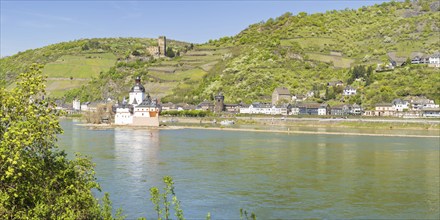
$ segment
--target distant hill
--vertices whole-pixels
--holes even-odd
[[[8,87],[13,87],[15,78],[34,62],[45,65],[43,71],[48,77],[47,89],[50,96],[60,98],[64,97],[69,100],[77,96],[85,100],[94,100],[108,98],[120,98],[125,95],[132,85],[132,79],[139,75],[143,77],[145,81],[149,83],[148,90],[153,95],[161,97],[170,93],[172,89],[179,86],[183,87],[187,86],[195,81],[199,81],[213,65],[217,63],[220,58],[217,52],[200,50],[188,51],[192,47],[190,43],[181,42],[173,40],[167,40],[168,47],[181,55],[173,59],[163,58],[155,59],[151,57],[146,48],[150,46],[157,46],[157,40],[144,38],[103,38],[99,39],[86,39],[56,44],[33,50],[29,50],[0,60],[0,67],[1,84]]]
[[[430,68],[425,65],[410,65],[387,72],[374,72],[367,75],[357,74],[353,67],[362,65],[365,70],[374,68],[380,63],[388,63],[390,58],[404,60],[416,55],[431,55],[440,49],[440,14],[438,1],[428,0],[424,1],[391,2],[353,10],[331,11],[313,14],[300,13],[296,15],[286,13],[277,18],[251,25],[236,36],[222,38],[198,45],[170,40],[167,44],[179,57],[151,59],[146,51],[147,46],[157,45],[156,39],[138,38],[116,38],[86,39],[56,44],[33,50],[22,52],[10,57],[0,59],[0,85],[11,87],[18,73],[25,70],[31,63],[40,63],[46,65],[44,72],[49,75],[48,90],[52,97],[63,97],[69,101],[75,97],[79,97],[83,100],[94,100],[112,98],[122,99],[130,88],[135,76],[141,76],[149,92],[163,101],[197,103],[204,100],[212,100],[214,95],[221,91],[225,94],[226,102],[235,102],[268,101],[274,88],[282,86],[286,87],[294,94],[302,95],[312,91],[316,94],[310,99],[321,102],[338,103],[342,100],[353,103],[357,102],[368,106],[380,102],[387,102],[398,97],[423,95],[440,102],[440,98],[438,69]],[[345,100],[339,92],[327,87],[327,82],[341,80],[347,85],[349,84],[358,89],[358,95]]]

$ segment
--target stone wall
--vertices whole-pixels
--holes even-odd
[[[133,121],[132,125],[137,126],[142,126],[155,127],[159,127],[159,117],[133,117]]]
[[[147,51],[148,51],[150,55],[155,56],[159,56],[159,47],[155,46],[149,46],[148,48],[147,46]]]

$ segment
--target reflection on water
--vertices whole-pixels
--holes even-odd
[[[157,173],[159,145],[159,130],[130,130],[116,129],[114,132],[114,148],[115,146],[114,154],[118,163],[117,169],[125,170],[131,177],[141,179],[147,175],[148,172]]]
[[[238,219],[240,207],[255,212],[260,219],[289,218],[360,218],[365,219],[438,218],[440,214],[439,205],[439,171],[439,138],[406,138],[327,135],[308,135],[226,131],[194,130],[163,130],[157,131],[120,129],[104,131],[90,131],[83,127],[73,126],[70,121],[63,121],[64,135],[60,137],[60,145],[69,152],[79,151],[93,157],[93,161],[97,164],[96,170],[98,179],[104,191],[109,191],[115,207],[122,207],[130,219],[142,216],[155,218],[148,192],[149,187],[160,185],[160,179],[166,175],[173,176],[176,183],[176,193],[182,204],[185,215],[188,219],[203,218],[209,211],[214,219]]]
[[[136,204],[136,206],[130,209],[131,213],[138,215],[143,213],[147,206],[150,206],[148,199],[148,188],[146,183],[150,175],[158,175],[157,166],[158,166],[159,140],[159,130],[138,130],[116,129],[114,132],[114,142],[113,146],[114,160],[114,169],[108,171],[110,175],[105,179],[103,179],[102,184],[105,191],[116,191],[115,193],[111,192],[111,197],[115,202],[116,207],[121,206],[123,207],[130,204]],[[112,188],[106,188],[107,185]]]

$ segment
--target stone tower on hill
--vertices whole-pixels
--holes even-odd
[[[159,56],[166,56],[166,37],[164,36],[159,36],[158,41],[159,52]]]
[[[224,109],[224,95],[220,92],[219,94],[215,96],[215,103],[214,112],[217,113],[221,113]]]
[[[151,46],[147,47],[147,52],[148,50],[149,54],[157,58],[158,57],[165,57],[166,55],[166,37],[164,36],[159,36],[157,40],[158,46]]]

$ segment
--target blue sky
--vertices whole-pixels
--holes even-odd
[[[171,39],[197,43],[203,43],[211,39],[217,39],[224,36],[233,36],[250,25],[271,18],[275,18],[287,12],[295,14],[304,11],[308,13],[323,12],[334,9],[357,8],[366,5],[379,4],[385,0],[372,1],[362,0],[340,1],[323,0],[317,1],[298,0],[294,1],[168,1],[106,1],[102,0],[96,1],[10,1],[0,0],[0,57],[9,56],[21,51],[37,48],[56,43],[84,38],[115,37],[146,37],[155,38],[160,35],[164,35]]]

